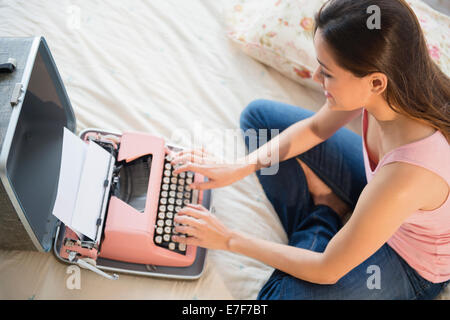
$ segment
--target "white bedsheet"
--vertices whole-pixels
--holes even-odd
[[[192,134],[198,125],[207,130],[239,129],[239,114],[247,104],[257,98],[273,99],[316,110],[321,106],[324,100],[323,94],[304,88],[245,55],[227,39],[223,22],[223,11],[227,2],[211,0],[100,1],[0,0],[0,36],[27,36],[42,35],[46,38],[65,85],[76,115],[78,132],[89,127],[126,131],[142,131],[160,135],[170,141],[176,128],[183,128]],[[197,281],[179,281],[122,275],[118,281],[109,281],[85,270],[81,272],[81,289],[69,290],[66,285],[67,265],[61,264],[49,253],[0,251],[0,299],[40,299],[254,299],[273,269],[253,259],[227,252],[209,250],[204,275]],[[286,236],[255,175],[251,175],[234,185],[214,191],[214,204],[217,216],[228,226],[259,237],[282,243],[286,243]],[[359,133],[359,119],[355,119],[348,127]],[[225,144],[224,149],[234,148],[231,144]],[[214,148],[209,141],[206,147]]]

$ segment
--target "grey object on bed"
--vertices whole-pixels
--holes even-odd
[[[48,67],[54,63],[44,39],[39,37],[30,37],[26,38],[0,38],[0,58],[15,59],[16,69],[11,73],[0,73],[0,80],[0,249],[50,251],[57,220],[50,214],[55,197],[59,172],[59,165],[62,142],[62,129],[65,125],[74,132],[76,127],[74,114],[56,68]]]

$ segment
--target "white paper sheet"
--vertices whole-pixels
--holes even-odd
[[[64,136],[60,172],[57,195],[53,211],[53,214],[66,225],[75,231],[95,240],[97,235],[97,220],[100,216],[102,209],[102,202],[104,210],[105,192],[104,181],[110,176],[112,167],[108,164],[113,160],[110,154],[94,142],[90,142],[87,146],[82,140],[64,127]]]
[[[96,241],[97,231],[97,220],[100,216],[102,209],[102,204],[105,197],[105,188],[104,183],[108,176],[108,164],[112,156],[108,152],[94,142],[90,142],[88,148],[81,176],[76,204],[73,215],[71,227],[92,239]]]
[[[62,153],[57,195],[53,210],[53,214],[66,225],[70,226],[72,222],[73,211],[76,203],[80,180],[82,170],[85,159],[86,151],[88,146],[78,137],[66,128],[64,128]]]

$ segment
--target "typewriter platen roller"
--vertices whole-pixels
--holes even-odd
[[[185,172],[175,175],[165,152],[165,147],[177,151],[181,149],[165,145],[163,138],[143,133],[125,133],[121,135],[107,136],[100,134],[91,133],[85,136],[86,142],[93,141],[97,143],[113,155],[116,159],[112,177],[108,204],[106,209],[105,221],[99,243],[95,243],[78,238],[75,232],[66,227],[63,243],[60,252],[61,257],[68,259],[71,254],[82,258],[86,257],[95,261],[97,257],[119,261],[149,265],[179,267],[191,266],[195,260],[197,247],[182,244],[172,241],[172,237],[175,233],[173,218],[178,211],[188,203],[202,203],[203,191],[190,189],[189,184],[195,181],[204,181],[204,176],[190,172]]]

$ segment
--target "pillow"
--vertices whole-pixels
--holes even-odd
[[[313,44],[313,37],[314,15],[327,0],[233,0],[226,13],[227,36],[238,45],[245,53],[263,63],[272,67],[288,77],[299,83],[321,91],[321,86],[312,80],[312,76],[318,65]],[[450,17],[436,11],[420,0],[406,0],[417,16],[422,27],[432,59],[436,62],[443,72],[450,76],[450,45],[448,39],[448,31],[450,27]]]

